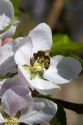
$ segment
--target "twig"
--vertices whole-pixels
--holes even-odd
[[[50,29],[53,29],[57,22],[63,8],[64,2],[64,0],[54,0],[53,6],[49,15],[47,19],[47,21],[48,25],[52,28]]]

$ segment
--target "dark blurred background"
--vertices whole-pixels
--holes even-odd
[[[43,22],[47,22],[49,24],[53,31],[53,33],[66,33],[75,41],[83,41],[83,0],[12,0],[15,5],[16,2],[15,9],[17,8],[16,13],[18,16],[21,15],[20,17],[22,17],[23,15],[22,22],[24,26],[25,26],[27,23],[29,28],[31,26],[32,27],[37,24]],[[28,30],[28,28],[23,30],[26,35],[26,30]],[[25,16],[23,14],[24,12]],[[22,28],[24,28],[23,26]]]

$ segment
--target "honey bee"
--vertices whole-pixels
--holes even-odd
[[[36,53],[34,53],[34,61],[36,61],[36,59],[39,63],[43,63],[44,64],[44,68],[47,69],[49,68],[50,62],[50,54],[49,56],[50,51],[48,50],[44,51],[39,51]]]

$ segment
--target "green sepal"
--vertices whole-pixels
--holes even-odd
[[[17,75],[18,73],[16,71],[15,73],[11,73],[3,74],[5,75],[0,74],[0,81],[5,80],[3,79],[11,78]]]

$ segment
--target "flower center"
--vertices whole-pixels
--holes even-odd
[[[18,119],[14,117],[12,117],[4,119],[6,120],[5,125],[18,125]]]
[[[35,77],[36,76],[41,77],[39,78],[43,78],[43,74],[44,70],[48,69],[50,64],[50,60],[49,51],[37,51],[39,52],[35,53],[34,52],[33,59],[30,60],[31,65],[30,70],[31,75],[31,79]]]
[[[50,62],[50,58],[49,51],[39,51],[36,53],[34,53],[33,58],[30,59],[30,62],[31,66],[25,65],[23,65],[24,69],[29,71],[30,73],[30,79],[36,78],[34,77],[37,76],[41,78],[43,78],[43,72],[47,69],[49,68]]]
[[[31,65],[35,70],[40,71],[44,70],[49,68],[50,62],[50,60],[49,51],[39,51],[36,53],[34,53],[33,57],[34,55],[34,59],[32,60],[31,58]]]

